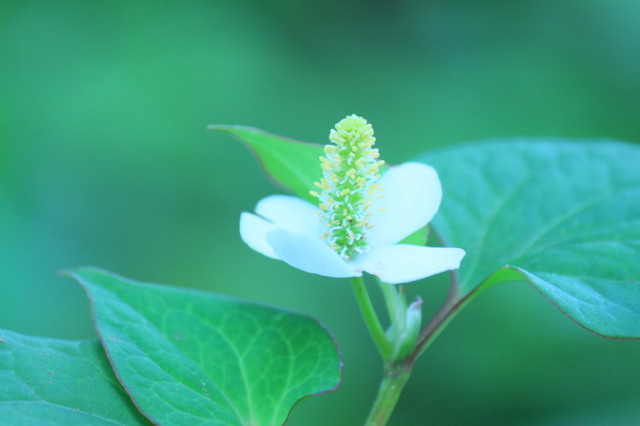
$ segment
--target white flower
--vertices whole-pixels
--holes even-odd
[[[251,248],[269,257],[282,260],[292,266],[307,272],[332,277],[360,277],[364,271],[377,276],[384,282],[395,284],[418,280],[448,270],[457,269],[465,253],[463,249],[416,246],[396,243],[428,224],[439,208],[442,192],[438,175],[432,167],[419,163],[407,163],[388,169],[380,178],[377,173],[379,164],[377,150],[371,148],[375,139],[370,125],[361,117],[351,116],[339,122],[330,138],[337,146],[329,145],[325,150],[327,156],[322,165],[324,178],[317,185],[323,192],[311,194],[320,199],[320,207],[293,196],[277,195],[266,197],[257,204],[255,214],[242,212],[240,222],[241,237]]]

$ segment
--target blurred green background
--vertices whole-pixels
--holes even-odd
[[[140,280],[203,289],[312,314],[334,332],[345,358],[344,383],[337,392],[303,401],[293,413],[292,425],[353,425],[363,422],[377,388],[380,366],[345,281],[311,276],[254,253],[241,242],[237,228],[240,211],[250,210],[261,197],[278,192],[261,174],[248,150],[225,135],[205,132],[206,124],[244,124],[302,140],[324,143],[333,124],[349,113],[361,114],[373,124],[383,156],[389,163],[398,163],[428,149],[491,137],[546,136],[640,140],[640,1],[497,1],[174,1],[3,1],[0,10],[0,327],[28,334],[73,339],[93,337],[87,302],[78,285],[55,272],[73,266],[94,265]],[[564,317],[531,288],[523,284],[492,288],[463,311],[418,363],[391,424],[640,424],[640,342],[606,340],[593,336]],[[446,281],[437,278],[411,285],[426,300],[426,312],[433,312],[446,292]]]

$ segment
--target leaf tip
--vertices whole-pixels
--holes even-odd
[[[214,124],[212,125],[208,125],[206,128],[207,131],[229,131],[229,128],[232,126],[224,125],[218,125]]]
[[[96,267],[88,266],[84,266],[80,267],[73,267],[65,269],[59,270],[57,273],[58,276],[67,277],[78,279],[80,275],[85,273],[96,272],[106,272]]]
[[[250,131],[260,133],[267,133],[263,131],[252,127],[239,125],[231,125],[213,124],[207,126],[206,129],[208,131],[217,131],[234,134],[238,131]]]

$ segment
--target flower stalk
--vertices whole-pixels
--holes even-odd
[[[393,349],[390,341],[384,331],[374,308],[362,277],[353,277],[349,279],[359,308],[365,324],[382,358],[386,361],[390,358]]]
[[[376,426],[385,425],[393,412],[400,395],[410,376],[415,358],[410,356],[415,349],[421,323],[421,312],[422,300],[419,298],[408,306],[403,288],[395,286],[379,281],[390,319],[390,325],[387,331],[384,331],[368,294],[364,281],[361,277],[349,279],[366,326],[384,362],[383,377],[375,400],[365,425],[370,426]]]

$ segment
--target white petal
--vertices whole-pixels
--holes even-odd
[[[369,232],[367,236],[369,244],[373,247],[394,244],[427,224],[433,218],[439,207],[442,195],[441,185],[436,171],[432,167],[419,163],[405,163],[399,166],[393,167],[383,174],[380,181],[382,199],[375,199],[369,210],[373,215],[370,222],[373,227]]]
[[[465,254],[464,250],[456,248],[425,247],[400,244],[375,249],[356,258],[357,265],[367,272],[376,275],[384,282],[392,284],[398,284],[417,280],[449,270],[458,268],[461,260]]]
[[[362,272],[355,266],[345,261],[333,250],[327,245],[325,241],[313,236],[291,232],[284,229],[280,228],[272,231],[267,234],[267,240],[273,249],[277,257],[294,267],[307,272],[335,278],[346,277],[361,276]]]
[[[323,232],[321,225],[318,206],[312,204],[299,198],[285,195],[273,195],[262,199],[257,205],[255,209],[255,213],[265,218],[282,228],[298,233],[305,233],[320,236]]]
[[[266,256],[273,258],[278,258],[266,238],[267,233],[276,229],[276,226],[260,217],[250,213],[242,212],[240,219],[240,232],[242,240],[251,248]]]

